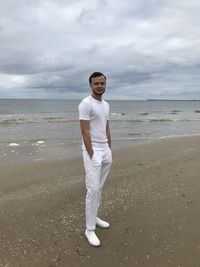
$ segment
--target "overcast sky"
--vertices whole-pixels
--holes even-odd
[[[110,99],[146,99],[150,98],[175,99],[200,99],[200,0],[194,0],[79,0],[0,0],[0,98],[50,98],[79,99],[87,95],[90,91],[88,84],[88,76],[95,71],[100,71],[105,73],[107,77],[107,90],[105,98]]]

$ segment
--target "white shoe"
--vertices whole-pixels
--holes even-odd
[[[97,218],[96,221],[96,225],[102,228],[109,228],[110,226],[108,222],[104,221],[99,218]]]
[[[90,245],[95,246],[100,246],[100,241],[97,236],[96,237],[95,231],[90,231],[86,229],[85,231],[85,235]]]

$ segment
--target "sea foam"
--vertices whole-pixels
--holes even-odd
[[[11,147],[16,147],[21,146],[19,144],[15,143],[11,143],[7,145]]]

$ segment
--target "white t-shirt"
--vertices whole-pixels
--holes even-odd
[[[110,110],[109,105],[106,101],[102,100],[102,101],[97,100],[91,96],[89,96],[84,99],[80,103],[78,108],[79,112],[79,119],[82,120],[89,120],[90,122],[90,134],[92,146],[94,150],[104,150],[108,146],[107,141],[106,128],[107,120],[109,120],[109,114]],[[84,150],[86,150],[85,146],[83,141],[82,148]]]

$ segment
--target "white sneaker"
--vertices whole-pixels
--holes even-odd
[[[88,240],[89,244],[93,246],[100,246],[100,241],[97,236],[96,237],[95,231],[90,231],[86,229],[85,231],[85,235]]]
[[[110,226],[108,222],[104,221],[99,218],[97,218],[96,221],[96,225],[102,228],[109,228]]]

